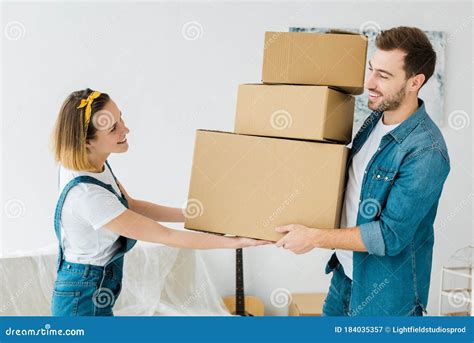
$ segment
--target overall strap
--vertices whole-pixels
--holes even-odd
[[[121,192],[122,197],[124,197],[122,190],[119,184],[118,180],[113,172],[111,167],[110,166],[110,165],[106,159],[105,162],[105,163],[109,169],[117,185],[117,186]]]
[[[122,236],[121,235],[120,239],[122,243],[122,249],[119,251],[117,253],[106,265],[110,264],[124,256],[126,252],[127,252],[133,248],[137,241],[133,239]],[[128,208],[128,202],[123,194],[123,192],[118,181],[118,180],[113,172],[111,167],[107,160],[106,159],[105,163],[109,169],[116,183],[118,188],[120,189],[123,201],[127,203],[126,207]]]
[[[59,243],[59,252],[57,268],[59,269],[62,260],[64,255],[63,253],[61,235],[61,228],[60,224],[61,216],[62,209],[67,195],[70,190],[75,186],[80,183],[86,183],[95,184],[104,188],[116,195],[117,197],[126,208],[128,208],[128,204],[127,200],[123,197],[118,195],[112,186],[94,178],[90,176],[83,175],[76,177],[69,182],[64,188],[60,196],[56,206],[54,218],[54,225],[55,233]]]

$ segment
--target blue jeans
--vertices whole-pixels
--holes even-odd
[[[336,254],[333,254],[328,262],[326,266],[326,274],[332,272],[333,274],[329,290],[323,306],[323,311],[322,316],[354,316],[367,315],[362,313],[356,309],[351,309],[352,283],[351,279],[345,275],[344,270],[337,258]],[[407,315],[412,316],[423,316],[423,310],[421,306],[417,306]],[[379,311],[379,315],[386,315],[384,311]],[[373,303],[368,302],[367,307],[373,306]]]
[[[334,253],[326,267],[326,274],[332,271],[333,274],[329,290],[323,306],[323,312],[322,316],[349,316],[350,310],[350,305],[352,282],[345,274],[342,266],[337,259],[336,255]]]
[[[53,316],[113,316],[112,308],[121,291],[123,271],[123,256],[105,267],[86,264],[73,263],[63,260],[59,268],[54,286],[51,305],[51,311]]]

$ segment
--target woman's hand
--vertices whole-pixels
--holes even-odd
[[[198,249],[233,249],[263,245],[274,243],[266,240],[257,240],[240,237],[228,237],[214,234],[193,232],[172,229],[164,226],[157,222],[147,217],[128,209],[109,222],[104,227],[120,235],[137,240],[164,244],[172,247]]]
[[[274,242],[265,240],[260,240],[242,237],[230,237],[228,238],[234,240],[236,245],[235,249],[241,248],[258,246],[263,245],[274,244]]]

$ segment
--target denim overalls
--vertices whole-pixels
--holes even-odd
[[[121,247],[113,257],[103,266],[66,262],[64,258],[61,240],[61,232],[60,223],[62,207],[69,191],[79,183],[91,183],[102,187],[115,194],[124,206],[128,208],[128,203],[125,197],[116,193],[112,186],[89,176],[78,176],[70,181],[64,188],[56,205],[54,221],[55,232],[59,243],[59,251],[57,265],[57,276],[52,295],[51,310],[53,316],[113,316],[112,308],[121,291],[121,285],[123,272],[124,254],[130,250],[135,244],[135,240],[120,236]],[[107,161],[107,165],[111,171],[114,179],[119,184]]]

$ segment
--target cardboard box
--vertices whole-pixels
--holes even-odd
[[[244,84],[239,86],[235,122],[235,132],[245,134],[323,141],[334,141],[346,144],[350,143],[352,136],[353,117],[355,104],[354,97],[331,89],[326,86],[296,85],[278,85]]]
[[[359,95],[363,93],[368,39],[363,35],[347,33],[319,33],[297,32],[266,32],[264,50],[262,80],[265,83],[304,84],[334,86],[346,93]]]
[[[319,228],[334,228],[339,226],[344,187],[345,168],[348,150],[344,145],[254,136],[212,131],[198,130],[196,136],[192,171],[187,204],[185,227],[189,229],[242,236],[276,241],[284,235],[275,232],[274,228],[281,225],[296,223]]]
[[[288,316],[321,316],[324,302],[326,298],[327,294],[325,293],[298,293],[290,295],[292,300],[289,307]]]

